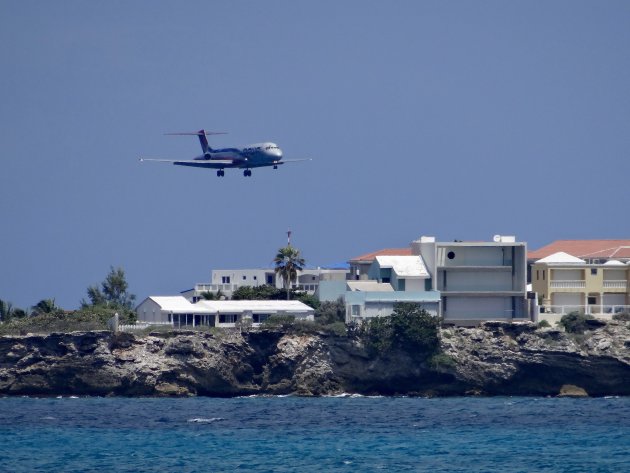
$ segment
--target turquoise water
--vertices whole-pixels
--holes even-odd
[[[630,399],[464,398],[427,399],[411,398],[318,398],[277,397],[224,399],[208,398],[174,399],[72,398],[55,399],[0,398],[0,471],[136,472],[152,471],[195,472],[243,470],[260,472],[397,471],[606,472],[630,472]]]

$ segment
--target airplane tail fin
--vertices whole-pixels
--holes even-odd
[[[185,132],[169,133],[165,133],[165,135],[194,135],[198,136],[203,153],[212,152],[213,150],[209,145],[206,136],[209,135],[227,134],[224,132],[207,132],[202,129],[196,132]]]
[[[197,132],[202,150],[205,155],[208,151],[212,151],[212,148],[209,147],[208,140],[207,141],[205,130],[202,129]]]

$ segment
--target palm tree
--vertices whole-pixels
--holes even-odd
[[[288,246],[279,249],[274,261],[275,267],[275,273],[282,277],[287,296],[288,301],[290,297],[290,289],[291,283],[297,279],[297,272],[303,269],[306,261],[300,256],[300,251],[288,245]]]

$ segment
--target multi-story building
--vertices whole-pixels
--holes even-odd
[[[183,296],[193,302],[200,300],[203,292],[211,292],[216,293],[220,291],[226,298],[230,298],[233,292],[240,287],[249,286],[271,285],[279,289],[284,288],[282,278],[276,274],[273,268],[264,269],[224,269],[212,270],[210,283],[197,283],[192,289],[182,292]],[[320,281],[345,281],[348,273],[347,269],[331,268],[315,268],[298,271],[298,277],[296,282],[292,283],[292,288],[312,294],[317,293]]]
[[[439,292],[430,290],[430,276],[426,268],[422,257],[418,255],[410,256],[376,256],[368,271],[370,279],[348,280],[345,294],[346,316],[346,323],[362,321],[368,318],[391,315],[394,309],[394,305],[399,302],[412,302],[418,304],[429,313],[437,316],[440,312],[440,299]]]
[[[531,270],[532,288],[538,295],[542,314],[557,314],[561,315],[572,312],[591,314],[599,316],[611,316],[616,313],[630,311],[630,264],[617,260],[606,258],[605,262],[594,263],[564,252],[557,252],[534,262]],[[553,318],[546,315],[541,315],[542,318]]]
[[[527,300],[526,269],[526,259],[527,251],[525,242],[516,242],[515,236],[504,236],[496,235],[491,242],[436,242],[434,237],[424,237],[412,243],[412,253],[421,254],[432,277],[431,288],[440,291],[442,307],[442,316],[445,322],[460,325],[473,325],[483,321],[492,320],[510,321],[529,320],[530,312]]]
[[[409,256],[385,256],[374,254],[369,268],[357,268],[358,281],[348,281],[345,296],[348,320],[362,320],[368,317],[390,315],[395,302],[405,301],[418,303],[432,312],[442,316],[445,322],[460,325],[474,325],[486,320],[516,321],[531,319],[530,310],[527,298],[526,271],[526,243],[516,242],[515,237],[496,236],[492,242],[436,242],[435,237],[423,237],[411,243]],[[369,280],[379,285],[362,288],[358,283]],[[351,263],[351,278],[355,261]]]

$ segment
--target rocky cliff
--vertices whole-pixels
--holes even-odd
[[[592,395],[630,395],[630,330],[627,322],[611,322],[594,327],[585,335],[571,335],[557,329],[539,329],[532,324],[487,323],[478,328],[447,328],[440,331],[441,354],[428,359],[415,353],[397,351],[372,357],[357,339],[322,334],[301,335],[270,331],[213,334],[201,332],[177,331],[140,337],[125,333],[98,332],[0,337],[0,394],[9,395],[183,396],[190,395],[225,396],[272,394],[326,395],[344,392],[370,394],[449,395],[476,394],[499,395],[557,395],[564,385],[576,385]]]

